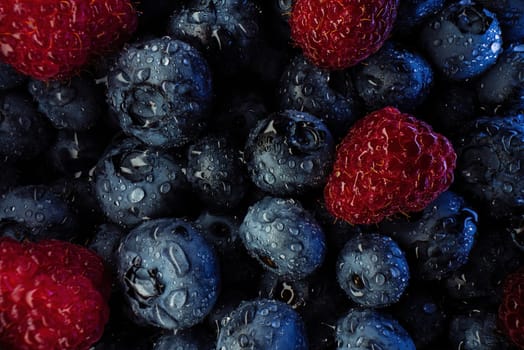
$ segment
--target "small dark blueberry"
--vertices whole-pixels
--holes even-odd
[[[28,85],[28,90],[36,101],[39,111],[49,119],[55,128],[60,129],[68,129],[77,131],[86,130],[94,126],[97,122],[104,114],[107,107],[105,103],[101,103],[103,100],[104,93],[101,87],[97,85],[92,77],[83,77],[77,76],[68,80],[58,81],[49,81],[31,80]]]
[[[339,138],[344,137],[349,128],[360,116],[356,96],[356,92],[353,86],[351,75],[345,71],[334,71],[318,68],[301,55],[296,55],[287,66],[280,79],[278,92],[279,106],[281,110],[299,110],[313,115],[321,119],[328,127],[333,135]]]
[[[187,178],[192,187],[193,191],[199,198],[209,209],[223,212],[236,208],[244,198],[247,191],[249,182],[246,170],[241,158],[241,151],[233,147],[226,137],[205,136],[189,146],[188,151],[187,171],[186,172]]]
[[[417,52],[407,48],[401,44],[388,41],[380,50],[356,66],[353,70],[356,92],[363,101],[368,111],[377,110],[387,106],[392,106],[404,111],[413,111],[424,102],[429,95],[433,82],[433,72],[429,63]]]
[[[410,37],[428,17],[435,14],[443,9],[445,4],[445,0],[404,0],[399,3],[397,16],[393,30],[394,35],[404,38]]]
[[[24,75],[15,70],[12,66],[4,62],[0,62],[0,91],[5,91],[19,87],[20,87],[29,79]]]
[[[309,348],[303,321],[299,315],[289,306],[279,301],[267,299],[260,299],[258,300],[242,302],[235,310],[222,319],[220,326],[216,348],[218,350],[264,349],[293,350],[305,350]]]
[[[208,60],[213,69],[215,75],[228,76],[236,74],[243,68],[248,65],[253,58],[253,53],[259,33],[259,12],[253,0],[188,0],[181,7],[175,10],[170,19],[166,34],[189,43],[201,51]]]
[[[288,195],[301,194],[313,189],[321,187],[326,181],[327,174],[331,171],[334,149],[334,141],[328,128],[320,119],[307,113],[291,110],[287,110],[282,112],[274,113],[257,123],[256,127],[251,131],[245,147],[245,157],[248,171],[252,181],[261,189],[272,194],[281,196]]]
[[[93,174],[96,197],[103,212],[111,221],[123,226],[133,226],[144,220],[177,214],[181,215],[185,212],[189,187],[181,164],[165,151],[150,148],[134,139],[126,138],[112,145],[99,160]]]
[[[348,313],[337,322],[335,333],[337,344],[337,350],[350,349],[359,349],[416,350],[415,346],[410,336],[404,328],[393,318],[388,314],[382,313],[373,309],[350,309]]]
[[[97,253],[104,261],[106,265],[114,274],[116,277],[116,252],[122,238],[124,237],[125,233],[119,226],[112,224],[102,224],[97,227],[96,232],[89,242],[88,247],[90,249]]]
[[[190,222],[180,219],[165,218],[147,221],[131,230],[122,240],[117,251],[117,261],[118,281],[123,291],[123,296],[129,305],[138,323],[173,330],[188,328],[201,322],[212,309],[217,299],[220,279],[218,261],[212,248]]]
[[[107,95],[110,106],[117,116],[122,129],[126,134],[134,136],[148,145],[167,148],[180,146],[196,139],[206,126],[212,99],[212,88],[211,75],[207,62],[198,51],[187,43],[166,36],[147,40],[128,45],[108,72],[108,82]]]
[[[510,43],[521,41],[524,37],[524,2],[521,0],[499,0],[495,1],[491,0],[476,0],[475,2],[491,11],[495,13],[500,23],[502,31],[502,36],[505,42]]]
[[[462,197],[451,191],[446,191],[430,204],[420,213],[413,218],[402,217],[391,220],[386,220],[380,223],[379,229],[381,233],[392,237],[406,253],[411,269],[412,277],[428,280],[442,279],[466,263],[477,233],[478,216],[476,212],[467,205]]]
[[[408,265],[404,252],[400,249],[396,242],[389,237],[373,233],[363,233],[349,239],[339,255],[337,266],[337,280],[349,298],[360,305],[368,307],[385,307],[397,302],[407,287],[410,276]]]
[[[495,15],[491,12],[479,5],[466,2],[459,2],[449,6],[425,21],[420,33],[421,45],[438,72],[448,79],[455,80],[464,80],[477,76],[485,71],[495,63],[497,58],[502,51],[502,38],[499,23]]]
[[[246,214],[240,227],[240,235],[246,248],[251,255],[261,263],[264,268],[278,275],[294,280],[306,277],[319,267],[323,262],[325,255],[325,238],[322,229],[314,217],[295,200],[272,197],[266,197],[251,206]]]

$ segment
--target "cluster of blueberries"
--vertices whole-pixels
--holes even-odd
[[[137,349],[358,349],[512,349],[510,342],[496,326],[503,278],[523,264],[524,168],[520,164],[524,151],[524,45],[524,2],[520,0],[489,1],[401,0],[393,35],[379,51],[357,66],[339,72],[314,67],[291,42],[287,20],[293,1],[277,0],[149,0],[135,3],[141,13],[139,30],[121,52],[103,58],[70,81],[41,82],[20,75],[4,64],[0,66],[0,235],[32,240],[55,238],[85,244],[102,256],[114,277],[111,318],[103,338],[94,346],[94,350]],[[324,207],[322,189],[333,162],[337,144],[355,121],[374,110],[391,105],[425,120],[452,141],[458,156],[455,184],[421,212],[395,216],[375,225],[351,225],[333,217]]]

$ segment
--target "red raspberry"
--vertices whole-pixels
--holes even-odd
[[[502,302],[499,307],[499,320],[503,330],[512,342],[520,348],[524,349],[524,268],[521,269],[508,275],[504,281]]]
[[[35,350],[86,350],[101,337],[109,317],[108,294],[110,286],[101,258],[86,248],[71,243],[52,240],[37,243],[29,242],[19,242],[9,238],[0,238],[0,349]]]
[[[298,46],[302,48],[304,55],[312,61],[317,66],[328,69],[345,69],[358,63],[379,50],[390,34],[397,14],[399,0],[296,0],[293,5],[290,17],[291,37]]]
[[[14,0],[0,0],[0,58],[24,74],[43,80],[65,78],[73,74],[81,67],[85,65],[94,54],[107,51],[111,48],[120,45],[136,29],[138,22],[137,15],[129,0],[34,0],[30,1]]]
[[[338,145],[334,166],[324,190],[324,194],[327,208],[333,215],[354,224],[370,224],[379,222],[386,217],[398,213],[420,211],[451,185],[456,161],[456,155],[450,142],[443,136],[434,132],[429,125],[392,107],[387,107],[370,114],[356,122],[342,142]]]

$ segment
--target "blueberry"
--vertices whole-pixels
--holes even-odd
[[[524,112],[524,77],[522,72],[524,71],[524,45],[512,45],[501,54],[495,65],[482,75],[478,81],[476,89],[483,113],[487,115],[512,115]]]
[[[491,217],[498,218],[507,218],[524,211],[524,183],[520,180],[524,171],[520,164],[524,153],[524,115],[504,117],[480,117],[469,124],[467,133],[463,135],[456,147],[457,153],[456,183],[467,198],[473,203],[478,203],[479,211]]]
[[[251,61],[259,32],[259,12],[253,0],[189,0],[172,13],[167,30],[167,34],[173,37],[187,42],[200,50],[208,60],[213,69],[215,75],[230,76],[236,74]]]
[[[94,126],[100,117],[105,113],[106,105],[99,102],[103,100],[103,91],[95,82],[91,77],[77,76],[68,80],[56,81],[49,81],[31,80],[28,85],[28,90],[35,100],[38,106],[38,110],[49,119],[55,128],[60,129],[67,129],[79,131],[88,129]]]
[[[212,308],[217,300],[220,277],[218,269],[218,264],[214,251],[190,222],[181,219],[164,218],[147,221],[133,229],[122,239],[117,251],[118,282],[123,290],[123,295],[137,319],[140,323],[167,329],[183,329],[188,328],[202,321]]]
[[[211,75],[207,62],[197,50],[185,42],[166,37],[146,40],[129,45],[120,55],[108,73],[107,94],[110,106],[117,115],[121,128],[126,134],[135,136],[148,145],[167,148],[181,146],[196,138],[205,127],[212,101],[212,88]]]
[[[372,233],[363,233],[349,239],[339,255],[337,266],[337,280],[349,298],[360,305],[370,307],[384,307],[397,302],[405,291],[410,277],[408,266],[404,252],[399,247],[390,237]]]
[[[289,109],[303,111],[320,118],[328,127],[333,134],[340,138],[345,135],[350,127],[360,115],[351,76],[346,72],[331,71],[319,68],[312,64],[303,55],[298,55],[293,58],[284,71],[280,79],[278,93],[280,109],[284,110]]]
[[[314,217],[297,201],[293,199],[286,199],[268,196],[252,205],[245,216],[240,227],[240,235],[249,253],[262,264],[264,268],[276,274],[294,280],[304,278],[310,274],[322,264],[325,254],[325,239],[322,229]]]
[[[445,0],[404,0],[399,3],[397,16],[394,28],[393,27],[394,35],[405,37],[413,34],[413,31],[418,29],[418,28],[427,18],[443,9],[445,4]]]
[[[412,218],[402,217],[389,221],[382,222],[379,226],[379,232],[392,237],[406,253],[410,264],[412,277],[428,280],[442,279],[466,263],[477,233],[478,216],[476,212],[467,205],[462,197],[451,191],[446,191],[430,204],[419,214]]]
[[[289,306],[279,301],[267,299],[258,299],[260,300],[247,301],[243,302],[232,312],[222,319],[216,347],[217,350],[238,350],[246,348],[253,349],[303,350],[308,349],[306,335],[303,322],[300,316]]]
[[[474,310],[464,314],[459,314],[454,316],[450,323],[448,337],[452,347],[457,349],[470,350],[508,350],[513,348],[505,337],[497,331],[498,325],[498,318],[496,313],[480,310]]]
[[[76,226],[78,218],[77,217],[66,202],[53,192],[50,186],[40,184],[38,185],[27,185],[15,187],[0,197],[0,221],[4,222],[8,221],[20,223],[27,228],[27,235],[22,239],[37,240],[53,238],[59,239],[70,240],[77,238],[78,231]]]
[[[502,43],[501,30],[496,15],[479,5],[466,2],[458,2],[447,7],[434,16],[425,21],[420,34],[421,45],[436,68],[445,78],[453,80],[463,80],[477,76],[494,64],[497,58],[502,51]]]
[[[337,349],[377,349],[400,350],[415,350],[415,346],[410,336],[404,328],[393,318],[389,315],[373,309],[356,309],[350,309],[348,313],[337,322],[335,331],[337,343]]]
[[[48,122],[37,110],[35,105],[32,102],[32,98],[28,93],[16,91],[11,91],[0,94],[0,158],[7,159],[13,161],[32,159],[39,155],[49,147],[53,135],[53,131]]]
[[[162,217],[172,214],[183,214],[187,201],[184,199],[188,192],[188,185],[181,164],[165,151],[152,149],[132,138],[126,138],[113,144],[99,160],[93,173],[96,197],[102,210],[111,221],[123,226],[133,226],[146,219]]]
[[[20,87],[27,81],[27,77],[17,71],[10,65],[4,62],[0,62],[0,91],[5,91],[19,87]]]
[[[280,301],[290,306],[297,311],[309,304],[309,290],[310,286],[307,279],[293,280],[289,280],[270,272],[265,272],[260,280],[259,293],[259,297],[276,300]]]
[[[115,270],[116,262],[116,252],[121,240],[126,233],[118,226],[113,224],[102,224],[98,226],[94,235],[89,242],[88,247],[99,255],[104,261],[107,267],[112,270]],[[116,271],[113,271],[115,275],[116,277]]]
[[[179,332],[175,334],[163,334],[154,340],[152,350],[215,350],[214,342],[205,334],[201,331],[192,328],[188,330]]]
[[[300,194],[319,187],[323,185],[330,170],[333,159],[334,143],[331,133],[321,120],[310,114],[293,110],[287,110],[280,112],[274,113],[258,122],[255,128],[250,132],[245,149],[245,155],[248,171],[251,179],[256,186],[272,194],[282,196],[287,195]]]
[[[402,44],[389,41],[376,53],[365,60],[354,68],[355,89],[368,110],[372,111],[388,106],[393,106],[404,111],[413,111],[425,101],[433,84],[433,72],[429,63],[417,52],[407,48]]]
[[[188,147],[187,178],[192,187],[193,191],[208,208],[220,211],[227,211],[237,207],[243,199],[248,187],[249,182],[245,168],[242,162],[240,150],[233,148],[226,137],[205,136]]]
[[[499,0],[495,1],[489,0],[476,0],[475,2],[483,6],[496,14],[497,18],[500,22],[504,41],[509,43],[521,41],[524,37],[524,2],[521,0]]]

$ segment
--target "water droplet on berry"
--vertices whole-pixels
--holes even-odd
[[[137,203],[141,201],[145,197],[145,193],[143,189],[141,188],[135,188],[129,195],[129,200],[133,203]]]
[[[171,189],[171,184],[167,182],[166,182],[162,184],[161,184],[159,189],[160,193],[164,194],[168,193]]]
[[[180,245],[176,243],[172,243],[168,250],[168,258],[175,268],[176,273],[180,277],[185,276],[189,272],[190,268],[190,263],[184,251]]]
[[[188,294],[186,289],[179,289],[172,292],[168,300],[169,300],[169,306],[175,308],[182,308],[186,303]]]

